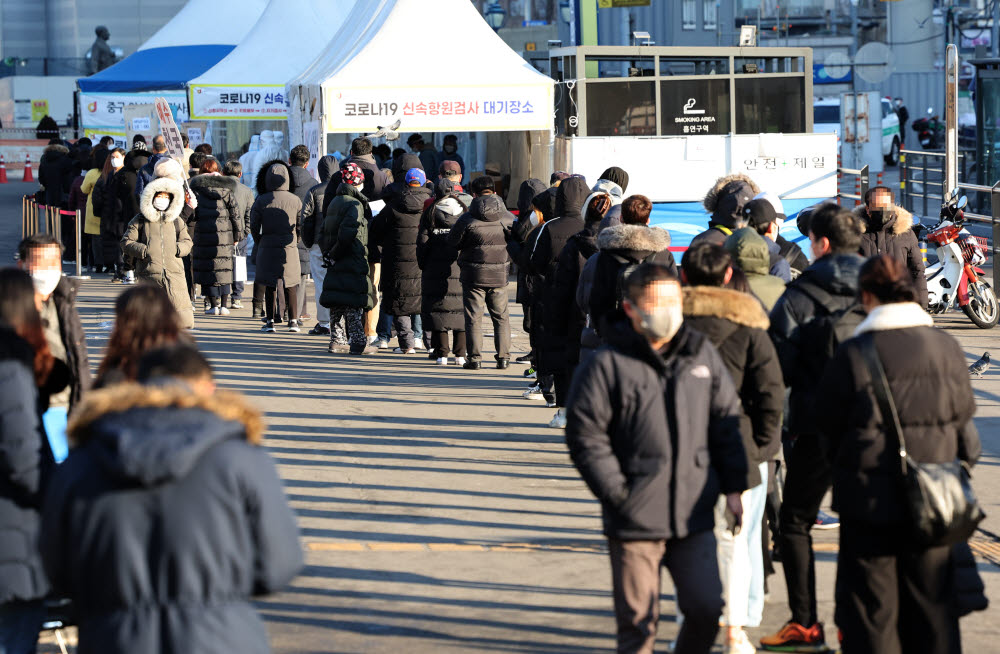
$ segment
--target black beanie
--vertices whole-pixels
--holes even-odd
[[[607,169],[601,174],[600,179],[604,179],[612,182],[616,184],[621,188],[624,193],[627,189],[629,178],[628,173],[620,167],[612,166]]]

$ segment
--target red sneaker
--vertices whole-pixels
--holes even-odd
[[[791,621],[786,624],[774,635],[763,637],[760,642],[761,648],[768,651],[809,653],[824,652],[828,651],[825,641],[822,623],[817,623],[808,628]]]

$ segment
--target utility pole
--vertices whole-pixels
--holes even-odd
[[[1000,0],[994,0],[993,5],[991,32],[991,49],[992,57],[996,58],[1000,57]]]
[[[853,112],[853,166],[858,169],[862,168],[860,135],[858,133],[858,112],[860,103],[858,96],[856,80],[857,74],[856,58],[858,47],[858,0],[850,0],[850,32],[851,36],[850,49],[851,73],[851,88],[854,111]]]

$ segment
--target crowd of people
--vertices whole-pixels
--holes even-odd
[[[514,264],[530,351],[518,359],[532,383],[522,396],[557,409],[550,426],[564,430],[571,459],[601,505],[611,564],[619,652],[652,652],[658,623],[661,567],[671,572],[683,621],[673,652],[709,652],[722,626],[726,654],[755,652],[746,630],[762,624],[768,577],[781,560],[791,617],[780,630],[759,640],[770,651],[825,651],[828,636],[819,620],[811,533],[831,487],[841,529],[835,597],[838,640],[845,653],[960,652],[958,615],[983,607],[982,587],[964,541],[913,545],[893,445],[863,357],[881,361],[914,461],[975,463],[980,451],[973,396],[961,349],[927,315],[923,263],[908,213],[894,204],[891,188],[874,187],[854,212],[828,202],[803,211],[795,218],[812,254],[780,235],[786,216],[780,199],[744,175],[723,176],[705,195],[709,226],[675,262],[669,231],[650,225],[654,204],[642,194],[627,195],[629,173],[612,165],[591,185],[582,175],[556,171],[548,181],[525,179],[510,212],[491,175],[468,176],[450,138],[439,153],[414,134],[406,151],[377,154],[368,138],[354,138],[348,158],[320,157],[317,182],[307,170],[311,152],[302,144],[257,169],[251,191],[238,161],[219,162],[205,148],[190,155],[190,171],[168,156],[162,136],[129,150],[95,147],[88,170],[70,185],[86,210],[91,257],[129,287],[116,301],[116,321],[93,389],[71,281],[61,276],[61,243],[42,235],[21,243],[20,270],[0,270],[0,316],[9,370],[0,448],[10,459],[10,490],[0,496],[0,530],[20,528],[19,570],[0,575],[7,610],[36,628],[50,587],[79,603],[82,642],[94,651],[146,650],[152,639],[177,644],[228,635],[234,647],[259,652],[260,625],[245,599],[286,584],[302,563],[294,523],[272,465],[257,447],[261,418],[240,399],[215,390],[210,367],[192,344],[193,300],[200,293],[208,316],[224,316],[242,304],[244,256],[255,265],[252,314],[270,334],[280,322],[296,333],[308,317],[308,274],[316,285],[314,335],[328,336],[332,354],[371,355],[397,341],[396,353],[424,351],[438,364],[481,370],[484,312],[492,322],[497,370],[512,364],[508,285]],[[142,558],[124,554],[150,531],[167,535]],[[155,572],[175,560],[185,583],[163,587]],[[221,600],[213,616],[183,601],[186,593]],[[218,586],[192,588],[206,569],[225,571]],[[66,463],[52,469],[67,454],[58,435],[67,433],[76,446]],[[202,497],[193,513],[182,498]]]

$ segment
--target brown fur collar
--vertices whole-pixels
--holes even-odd
[[[88,392],[69,421],[68,432],[70,439],[76,443],[85,443],[91,435],[90,427],[105,415],[124,412],[134,408],[172,408],[186,409],[197,408],[212,412],[224,420],[239,422],[245,427],[247,442],[259,445],[263,438],[264,424],[261,413],[249,405],[241,395],[227,391],[219,391],[209,397],[198,395],[180,386],[146,386],[135,383],[126,383],[104,389]]]
[[[724,288],[707,286],[695,286],[683,288],[683,314],[688,317],[698,317],[705,316],[721,318],[743,326],[765,330],[769,328],[769,319],[759,301],[749,294]]]
[[[714,213],[718,200],[718,195],[723,188],[731,182],[740,181],[747,183],[750,187],[754,195],[760,193],[760,189],[756,183],[747,175],[743,173],[737,173],[720,177],[706,194],[702,204],[708,213]]]
[[[914,223],[912,214],[900,206],[893,204],[893,210],[896,215],[895,220],[890,228],[892,234],[897,235],[902,234],[911,229]],[[865,205],[860,205],[853,210],[861,224],[862,233],[868,232],[868,217]]]

